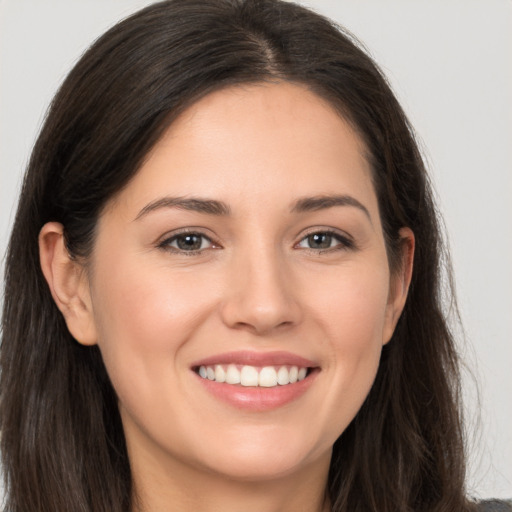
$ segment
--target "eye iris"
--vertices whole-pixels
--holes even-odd
[[[310,247],[314,248],[318,248],[322,249],[331,247],[332,236],[326,233],[316,233],[308,236],[308,240]]]
[[[188,235],[183,235],[177,238],[177,246],[182,250],[188,251],[195,250],[200,250],[202,243],[202,238],[200,235],[190,234],[186,234]]]

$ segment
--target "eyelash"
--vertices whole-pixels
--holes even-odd
[[[188,256],[198,255],[208,249],[215,249],[220,247],[209,237],[198,231],[187,230],[175,234],[159,243],[157,248]],[[331,252],[343,250],[355,250],[356,246],[353,240],[346,236],[344,236],[337,232],[328,229],[316,230],[306,234],[294,247],[299,246],[302,242],[315,235],[326,235],[337,241],[337,245],[323,249],[319,249],[304,247],[303,249],[316,255]],[[211,247],[187,250],[177,247],[172,247],[172,243],[178,243],[178,239],[192,236],[197,237],[207,241],[212,245]]]

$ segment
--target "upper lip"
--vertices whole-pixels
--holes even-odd
[[[212,366],[218,364],[233,364],[255,366],[259,367],[270,366],[283,366],[316,367],[319,365],[313,361],[292,353],[284,351],[258,352],[252,351],[235,351],[214,355],[194,362],[191,367],[208,366]]]

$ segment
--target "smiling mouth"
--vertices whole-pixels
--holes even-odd
[[[292,365],[268,366],[258,367],[258,366],[230,364],[226,365],[218,364],[213,365],[201,365],[192,369],[203,379],[235,386],[271,388],[285,386],[299,382],[307,378],[314,369],[310,367],[304,367]]]

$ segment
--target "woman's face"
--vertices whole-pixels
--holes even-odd
[[[91,264],[90,300],[97,341],[117,395],[132,465],[212,472],[237,479],[262,480],[291,474],[318,465],[328,467],[332,445],[354,417],[368,393],[377,371],[382,346],[389,340],[405,299],[406,279],[391,279],[376,198],[363,143],[351,128],[327,103],[301,86],[283,83],[228,88],[208,95],[188,109],[165,133],[132,181],[112,200],[100,218]]]

